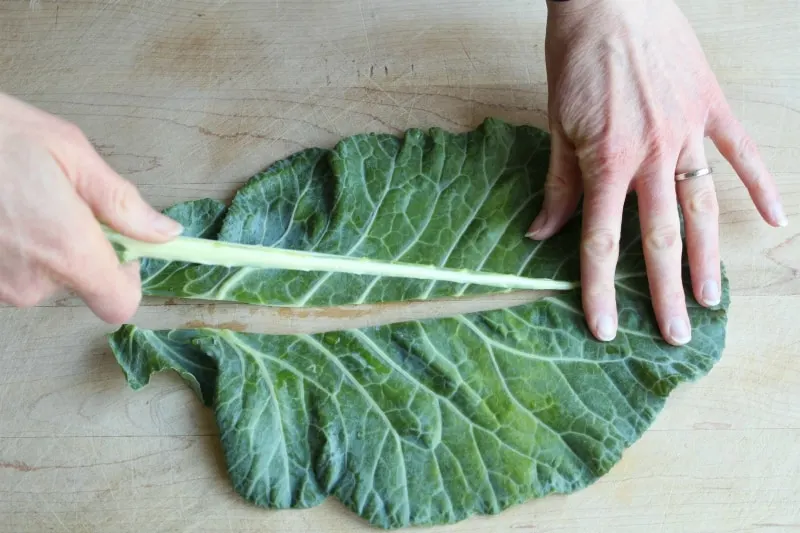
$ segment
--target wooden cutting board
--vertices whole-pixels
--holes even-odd
[[[545,126],[546,92],[543,58],[544,1],[391,0],[159,1],[0,1],[0,89],[77,123],[113,167],[138,185],[146,199],[158,207],[202,196],[226,199],[252,173],[293,152],[309,146],[329,146],[343,136],[364,131],[399,132],[411,126],[440,126],[459,131],[477,126],[487,115]],[[681,1],[736,111],[756,139],[781,188],[791,222],[786,229],[770,229],[760,219],[735,175],[709,143],[721,205],[722,249],[733,291],[728,347],[721,362],[703,381],[678,389],[651,430],[626,453],[621,463],[592,487],[568,497],[551,497],[515,507],[495,517],[475,518],[430,532],[784,532],[800,530],[800,335],[795,326],[800,313],[800,54],[800,1]],[[104,341],[109,331],[74,297],[65,294],[31,310],[0,309],[0,532],[267,532],[351,532],[371,529],[332,499],[313,510],[275,512],[254,508],[233,493],[225,473],[213,419],[177,377],[162,374],[140,393],[129,390]],[[261,317],[232,306],[147,301],[135,319],[143,325],[275,323],[278,327],[317,329],[359,318],[340,310]],[[417,316],[418,308],[392,311],[399,317]]]

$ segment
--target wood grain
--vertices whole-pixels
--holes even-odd
[[[136,183],[146,198],[158,207],[203,196],[226,200],[249,175],[302,147],[331,145],[343,136],[364,131],[400,132],[409,127],[443,126],[456,132],[476,126],[487,116],[545,127],[547,98],[543,58],[545,2],[445,0],[441,2],[372,0],[160,1],[147,0],[40,2],[0,1],[0,89],[77,123],[113,167]],[[142,392],[129,391],[103,337],[111,331],[71,295],[62,295],[27,311],[0,306],[0,532],[254,531],[351,532],[371,530],[334,500],[309,511],[268,511],[250,506],[233,493],[226,477],[213,418],[174,374],[159,375]],[[709,142],[721,207],[722,250],[734,290],[728,345],[723,359],[707,378],[675,391],[661,417],[607,477],[575,495],[537,500],[492,517],[478,517],[430,532],[776,532],[800,530],[800,338],[795,321],[800,314],[800,237],[795,220],[786,229],[770,229],[759,218],[739,180]],[[800,217],[800,60],[797,55],[800,1],[681,1],[736,112],[752,134],[779,183],[790,219]],[[345,309],[295,313],[147,298],[135,319],[142,325],[203,323],[238,328],[314,329],[353,326],[379,318],[401,319],[445,312],[446,306],[402,307],[376,315]]]

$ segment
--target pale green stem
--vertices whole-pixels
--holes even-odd
[[[123,262],[145,258],[229,267],[248,267],[268,269],[282,269],[300,271],[322,271],[401,278],[410,278],[482,285],[511,289],[538,290],[568,290],[576,288],[579,284],[575,282],[530,278],[513,275],[444,268],[431,265],[409,264],[303,251],[290,250],[188,237],[178,237],[166,243],[151,243],[135,240],[104,227],[107,238],[121,248],[120,257]]]

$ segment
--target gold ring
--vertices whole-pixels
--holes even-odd
[[[700,169],[689,172],[678,174],[675,175],[675,181],[677,182],[699,177],[708,175],[712,174],[712,168],[710,167]]]

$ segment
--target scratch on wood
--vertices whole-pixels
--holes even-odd
[[[364,15],[363,4],[360,0],[359,4],[360,16],[361,14],[362,29],[367,48],[368,56],[372,60],[372,51],[366,24],[366,19]]]
[[[233,331],[242,332],[247,329],[247,324],[236,321],[225,322],[218,324],[211,324],[198,320],[194,320],[184,323],[183,328],[194,329],[211,328],[218,329],[224,329]]]
[[[786,268],[791,271],[792,278],[796,278],[800,276],[799,270],[779,257],[780,253],[786,249],[794,249],[800,233],[786,239],[766,253],[767,257],[779,265]]]
[[[198,126],[197,129],[202,134],[223,139],[235,139],[243,137],[251,137],[259,139],[271,139],[271,137],[267,135],[246,131],[242,131],[231,133],[219,133],[203,126]]]
[[[465,45],[463,41],[464,40],[459,40],[460,43],[462,47],[462,49],[465,55],[470,63],[473,70],[476,71],[478,70]]]
[[[22,472],[29,472],[38,470],[42,469],[39,467],[35,467],[21,461],[14,461],[12,462],[0,462],[0,469],[10,469]]]
[[[699,422],[692,425],[693,429],[704,430],[723,430],[732,428],[732,424],[728,423],[710,422]]]

